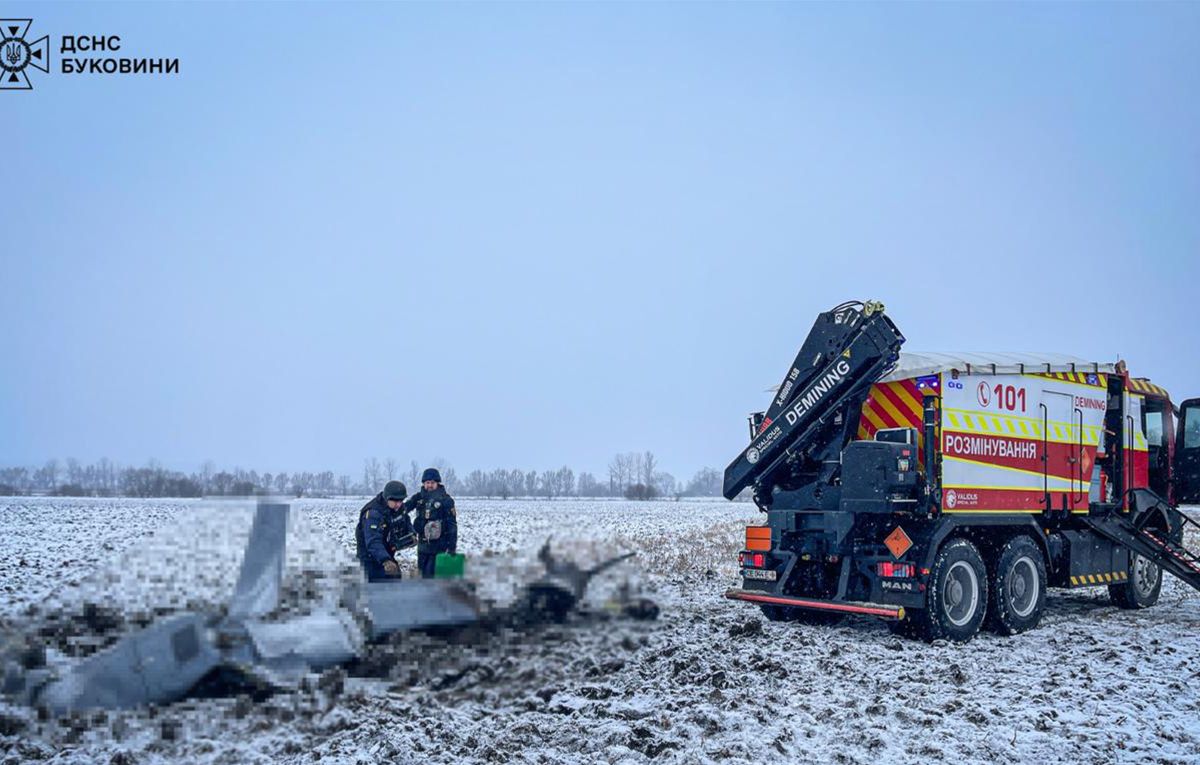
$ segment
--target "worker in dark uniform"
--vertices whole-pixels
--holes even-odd
[[[369,582],[396,580],[400,578],[400,568],[394,556],[397,551],[413,545],[416,541],[412,526],[404,507],[404,501],[407,495],[406,487],[400,481],[389,481],[383,491],[366,504],[360,511],[356,532],[357,556]]]
[[[423,578],[434,577],[436,556],[440,553],[455,553],[457,545],[457,521],[454,500],[445,492],[438,469],[428,468],[422,474],[422,489],[404,504],[405,511],[416,511],[412,523],[419,540],[418,551],[418,567]]]

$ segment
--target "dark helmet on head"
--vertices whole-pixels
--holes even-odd
[[[442,480],[440,473],[436,468],[427,468],[422,475],[422,482],[429,481],[434,481],[440,484]]]
[[[385,486],[383,494],[385,500],[399,500],[403,501],[407,495],[407,491],[405,486],[402,482],[393,480],[388,482]]]

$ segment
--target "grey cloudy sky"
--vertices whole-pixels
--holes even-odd
[[[721,467],[746,443],[745,413],[763,406],[818,311],[847,299],[882,298],[914,349],[1054,350],[1108,361],[1120,354],[1180,398],[1200,392],[1195,316],[1200,270],[1200,60],[1198,4],[868,4],[53,5],[5,4],[5,15],[34,15],[33,34],[121,34],[123,55],[180,57],[177,77],[63,74],[34,72],[31,93],[0,93],[3,371],[0,383],[0,464],[30,464],[65,456],[194,468],[203,460],[268,470],[325,469],[357,473],[365,456],[449,460],[458,467],[602,469],[614,451],[653,449],[680,479],[706,464]]]

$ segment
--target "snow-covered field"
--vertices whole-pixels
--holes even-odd
[[[985,633],[966,646],[900,641],[880,623],[862,618],[833,628],[763,622],[753,607],[719,597],[736,580],[736,557],[745,523],[759,517],[752,506],[719,502],[464,501],[460,506],[460,547],[483,594],[498,600],[537,570],[533,552],[549,537],[557,550],[589,560],[633,549],[639,556],[597,580],[585,611],[564,625],[510,633],[407,636],[390,648],[392,664],[380,677],[342,677],[335,672],[259,704],[236,698],[192,700],[164,708],[46,720],[9,705],[0,710],[0,756],[6,764],[42,760],[65,763],[510,762],[540,763],[766,761],[883,762],[1200,762],[1200,595],[1167,576],[1159,605],[1140,613],[1114,609],[1102,588],[1051,594],[1041,629],[1008,639]],[[77,616],[87,601],[116,605],[131,626],[178,607],[218,605],[232,586],[251,511],[245,505],[181,501],[1,499],[0,626],[5,636],[38,634],[64,652],[93,650]],[[329,597],[308,572],[353,566],[353,526],[360,501],[302,501],[289,538],[287,591]],[[657,601],[663,612],[656,622],[613,618],[603,604],[623,581]]]

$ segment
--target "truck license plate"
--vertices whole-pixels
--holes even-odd
[[[775,581],[777,577],[777,572],[773,570],[767,570],[747,568],[742,570],[744,578],[771,581]]]

